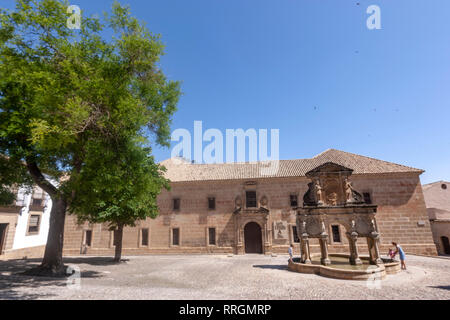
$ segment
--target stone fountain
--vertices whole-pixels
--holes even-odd
[[[303,206],[297,208],[297,227],[301,250],[301,256],[298,262],[290,261],[289,269],[293,271],[312,273],[322,273],[339,278],[350,279],[364,279],[372,273],[380,272],[384,278],[386,268],[380,256],[379,247],[380,238],[375,217],[377,210],[377,205],[366,204],[361,194],[354,189],[350,180],[353,170],[332,162],[328,162],[317,167],[305,174],[311,181],[308,185],[308,190],[305,194]],[[327,226],[335,223],[345,227],[349,245],[349,255],[330,255],[328,251],[329,236]],[[347,257],[349,265],[356,266],[363,264],[362,260],[368,260],[369,264],[376,267],[358,270],[353,270],[334,268],[326,268],[332,264],[331,256]],[[319,238],[320,248],[320,266],[313,265],[310,244],[312,238]],[[369,253],[369,257],[360,258],[358,251],[357,243],[362,238],[366,239]],[[397,269],[397,265],[388,265],[391,272]]]

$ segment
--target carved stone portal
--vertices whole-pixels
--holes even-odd
[[[350,263],[354,265],[361,264],[358,252],[357,245],[358,238],[366,237],[370,255],[370,263],[375,264],[382,263],[379,252],[379,234],[377,230],[375,216],[378,206],[365,203],[362,196],[353,187],[349,178],[353,170],[334,163],[328,162],[308,172],[306,176],[313,181],[307,185],[309,190],[305,193],[303,207],[297,209],[297,226],[298,234],[301,244],[301,263],[311,263],[309,243],[310,238],[319,238],[321,253],[321,264],[326,265],[331,264],[328,255],[328,226],[332,223],[338,223],[344,226],[347,230],[346,234],[349,241]]]

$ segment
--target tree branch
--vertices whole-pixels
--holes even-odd
[[[52,197],[56,196],[58,192],[58,189],[54,186],[45,178],[40,170],[37,165],[36,162],[28,158],[26,160],[26,165],[31,176],[36,184],[46,192]]]

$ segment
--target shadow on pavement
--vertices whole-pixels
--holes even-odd
[[[253,265],[254,268],[269,269],[283,270],[287,270],[287,265]]]
[[[448,286],[431,286],[431,288],[441,289],[446,290],[450,290],[450,285],[446,285]]]
[[[118,265],[118,263],[114,262],[112,257],[64,257],[63,261],[64,261],[65,264],[85,264],[97,266],[103,266]],[[127,262],[130,260],[126,259],[122,259],[121,262]]]
[[[30,259],[28,260],[18,260],[0,261],[0,300],[23,300],[46,299],[57,296],[55,294],[38,292],[43,288],[48,287],[65,287],[69,278],[55,278],[31,276],[22,275],[23,272],[39,265],[42,259]],[[97,278],[102,277],[102,273],[94,271],[81,271],[81,278]],[[76,264],[75,262],[67,261],[65,259],[65,264]]]

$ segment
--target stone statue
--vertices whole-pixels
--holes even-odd
[[[345,187],[346,201],[347,203],[360,204],[364,203],[364,200],[361,194],[354,189],[351,182],[350,182],[347,177],[345,180]]]
[[[242,201],[240,197],[237,197],[235,200],[235,207],[236,209],[240,209],[242,205]]]
[[[266,196],[263,196],[260,201],[261,206],[265,208],[265,206],[266,208],[268,204],[268,200]]]
[[[372,231],[376,231],[376,228],[375,221],[373,218],[371,221],[371,225]]]
[[[242,201],[240,197],[238,197],[240,196],[236,197],[235,202],[235,208],[234,213],[237,214],[242,210]]]
[[[347,177],[345,180],[345,190],[346,202],[349,203],[353,202],[353,189],[350,181],[349,181]]]
[[[322,220],[321,224],[322,234],[326,234],[326,227],[324,221]]]
[[[317,200],[317,204],[319,205],[323,204],[323,194],[321,185],[319,180],[316,180],[315,183],[316,194]]]
[[[300,228],[300,234],[306,233],[306,221],[302,221],[304,222],[301,222],[300,226],[301,230]]]

